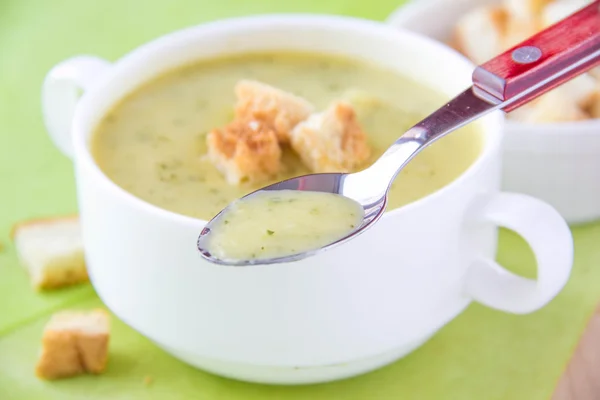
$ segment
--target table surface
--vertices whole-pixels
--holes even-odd
[[[559,382],[556,389],[552,400],[596,400],[600,399],[600,306],[598,306],[588,325],[570,362]]]

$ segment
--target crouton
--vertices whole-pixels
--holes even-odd
[[[267,124],[274,130],[280,143],[289,143],[289,132],[301,121],[307,118],[314,110],[314,106],[306,100],[293,94],[284,91],[260,82],[247,80],[242,80],[237,83],[235,87],[235,92],[237,99],[235,110],[235,118],[241,120],[257,120]]]
[[[517,45],[542,30],[541,29],[539,19],[529,19],[509,18],[506,23],[503,34],[501,39],[502,51],[505,51]]]
[[[104,310],[93,310],[88,312],[76,311],[65,311],[54,314],[45,327],[42,340],[42,351],[36,367],[36,376],[45,379],[56,379],[69,377],[85,373],[98,374],[104,370],[108,359],[108,348],[110,332],[109,316]]]
[[[584,110],[588,113],[591,118],[600,118],[600,84],[592,96],[588,99],[588,103],[584,105]]]
[[[587,114],[570,99],[564,96],[562,91],[555,89],[547,93],[530,103],[510,113],[508,118],[526,123],[551,123],[573,121],[580,121],[588,118]]]
[[[588,109],[588,112],[591,118],[598,119],[600,119],[600,91],[594,98],[594,102],[592,103]]]
[[[499,54],[504,50],[504,46],[503,38],[505,34],[508,18],[508,13],[500,7],[477,8],[463,16],[457,23],[452,41],[455,43],[457,49],[477,64],[482,64]]]
[[[599,81],[600,81],[600,65],[599,67],[595,67],[589,70],[588,73],[591,76],[595,79]]]
[[[359,124],[354,109],[348,104],[344,102],[335,102],[325,112],[311,115],[307,120],[297,125],[291,132],[291,146],[300,156],[304,164],[313,172],[349,172],[355,169],[370,158],[370,151],[365,134]]]
[[[33,286],[37,289],[46,289],[57,288],[87,281],[88,277],[85,261],[79,221],[78,217],[68,217],[66,218],[56,218],[26,221],[16,225],[13,229],[12,235],[20,262],[28,272]]]
[[[598,85],[595,79],[589,74],[585,73],[580,75],[573,79],[563,84],[556,89],[562,92],[567,97],[577,104],[580,108],[584,108],[588,105],[598,89]]]
[[[557,87],[530,103],[516,110],[510,114],[511,118],[524,122],[533,123],[548,123],[566,121],[577,121],[589,118],[584,109],[590,108],[594,97],[598,89],[596,82],[589,74],[583,74]]]
[[[546,28],[556,23],[591,3],[591,0],[556,0],[544,6],[541,12],[541,19],[542,27]]]
[[[256,183],[273,178],[282,168],[281,158],[282,152],[274,129],[262,121],[250,120],[236,120],[222,128],[213,130],[207,135],[208,157],[230,184],[237,185],[246,182]]]
[[[533,20],[538,18],[541,12],[545,5],[553,0],[504,0],[504,5],[509,14],[514,18],[524,20]]]

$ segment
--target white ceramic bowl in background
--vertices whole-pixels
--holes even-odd
[[[549,124],[527,124],[506,120],[505,128],[502,189],[529,194],[545,201],[554,206],[568,222],[573,224],[586,222],[600,218],[600,120],[595,120]],[[458,18],[473,7],[490,4],[498,4],[502,0],[415,0],[400,8],[387,19],[388,23],[395,27],[410,30],[444,42],[448,40]]]
[[[278,15],[225,20],[175,32],[143,46],[113,64],[94,57],[77,57],[59,64],[47,75],[43,91],[44,116],[51,136],[62,151],[74,158],[81,220],[87,264],[92,283],[105,304],[125,322],[180,359],[214,373],[243,380],[272,383],[308,383],[344,378],[382,366],[414,350],[474,300],[511,313],[529,313],[543,306],[559,292],[569,277],[572,260],[572,241],[567,224],[553,208],[529,196],[499,192],[503,114],[495,112],[478,121],[484,141],[482,154],[462,176],[440,191],[407,206],[387,213],[374,228],[352,241],[315,256],[292,263],[242,268],[215,266],[202,259],[196,249],[196,240],[206,221],[179,215],[156,207],[129,194],[110,181],[96,165],[89,151],[90,135],[104,114],[128,92],[165,71],[197,60],[241,52],[275,50],[302,50],[346,55],[374,62],[436,88],[450,98],[468,86],[471,64],[454,51],[430,39],[374,22],[331,16],[288,16]],[[494,262],[498,224],[517,231],[530,243],[538,261],[537,282],[513,275]],[[78,103],[77,88],[86,90]]]

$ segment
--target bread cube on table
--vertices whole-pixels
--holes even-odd
[[[107,363],[110,331],[109,315],[103,309],[88,311],[66,311],[55,313],[45,327],[42,340],[42,351],[36,367],[36,375],[41,378],[50,380],[70,377],[85,373],[98,374],[104,371]]]
[[[292,147],[301,158],[303,162],[314,173],[332,172],[351,172],[368,160],[370,156],[370,149],[368,145],[366,135],[360,126],[353,108],[347,103],[340,101],[332,104],[328,109],[323,112],[311,115],[308,119],[297,125],[290,134]]]
[[[282,152],[274,129],[264,122],[255,120],[236,120],[222,128],[212,130],[207,136],[208,158],[222,172],[229,184],[236,185],[246,182],[261,182],[274,177],[282,168],[281,158]]]
[[[235,118],[238,120],[255,120],[263,122],[272,128],[275,132],[280,143],[289,143],[289,132],[300,122],[308,117],[314,110],[314,106],[306,100],[293,94],[257,81],[247,80],[241,80],[236,85],[234,90],[237,98],[237,102],[235,108]]]
[[[88,281],[88,276],[84,258],[83,245],[78,217],[66,217],[26,221],[18,224],[13,229],[12,236],[20,262],[30,275],[32,285],[38,289],[46,289],[57,288],[82,282]]]

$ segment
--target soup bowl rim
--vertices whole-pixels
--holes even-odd
[[[454,59],[454,63],[466,72],[474,69],[473,63],[453,49],[424,35],[396,28],[381,22],[352,17],[315,14],[267,14],[223,19],[186,28],[161,36],[134,49],[115,62],[109,72],[104,74],[93,87],[86,91],[77,105],[72,123],[74,159],[76,163],[84,163],[93,178],[103,182],[112,195],[136,208],[140,208],[156,217],[191,226],[198,226],[206,224],[207,220],[186,215],[157,206],[129,192],[110,179],[98,165],[92,154],[91,147],[91,139],[98,124],[111,108],[128,95],[152,79],[169,72],[174,68],[166,69],[141,82],[135,88],[112,100],[109,107],[99,113],[96,99],[101,96],[111,96],[109,82],[119,75],[135,69],[143,68],[144,60],[165,52],[167,47],[186,43],[201,35],[223,33],[230,30],[269,29],[276,24],[296,29],[306,27],[327,30],[360,32],[374,36],[381,40],[393,38],[398,42],[410,40],[417,42],[428,51],[437,52],[439,58]],[[459,189],[462,183],[468,180],[480,170],[501,145],[504,116],[501,111],[495,111],[478,120],[478,134],[483,137],[481,150],[474,161],[457,177],[441,188],[421,198],[400,207],[387,211],[382,218],[390,218],[409,212],[416,208],[425,207],[450,191]],[[254,51],[235,51],[230,53],[225,52],[221,55],[250,54]],[[419,84],[428,85],[428,76],[419,78]],[[90,124],[89,119],[101,114],[95,123]],[[197,59],[191,63],[199,62],[210,57]],[[175,70],[187,64],[176,65]],[[412,79],[416,76],[405,75]],[[323,54],[316,50],[315,54]]]

